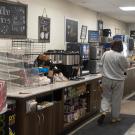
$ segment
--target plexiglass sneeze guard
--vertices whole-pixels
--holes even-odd
[[[33,67],[33,64],[31,64],[31,60],[29,60],[29,57],[25,57],[25,55],[21,54],[10,53],[6,52],[0,52],[0,79],[5,80],[6,80],[9,87],[10,88],[12,88],[12,86],[26,87],[30,87],[39,86],[39,73],[37,69]]]

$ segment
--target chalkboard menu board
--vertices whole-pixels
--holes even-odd
[[[39,41],[44,42],[50,42],[50,18],[39,16],[38,20],[39,26],[38,31],[39,29],[39,36],[38,34]]]
[[[27,5],[20,3],[10,2],[6,2],[0,1],[0,38],[26,38],[27,36]]]

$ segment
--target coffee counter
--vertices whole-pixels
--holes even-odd
[[[45,132],[46,134],[47,135],[52,135],[67,134],[65,133],[74,127],[75,127],[79,124],[87,120],[97,113],[99,113],[101,97],[101,90],[99,82],[101,79],[102,75],[100,74],[91,74],[93,75],[88,75],[83,79],[78,81],[56,82],[56,83],[38,87],[30,88],[26,88],[15,87],[11,90],[8,91],[7,95],[9,99],[14,99],[16,102],[16,135],[44,135]],[[129,68],[127,72],[127,76],[125,81],[124,96],[126,96],[134,92],[135,84],[135,67],[131,67],[133,68]],[[33,100],[34,100],[40,103],[42,100],[43,102],[50,101],[54,103],[50,106],[41,109],[33,110],[29,111],[31,112],[27,112],[27,104]],[[70,114],[70,111],[69,113],[65,112],[65,109],[69,108],[68,109],[74,105],[73,101],[76,102],[76,98],[79,102],[86,102],[86,109],[80,108]],[[75,91],[78,91],[78,87],[82,91],[81,93],[74,95]],[[73,96],[67,97],[67,90],[69,92]],[[78,116],[78,111],[80,115],[80,117],[78,117]],[[72,119],[71,120],[71,115],[72,115]]]
[[[11,98],[26,98],[40,94],[48,92],[53,91],[67,87],[75,85],[86,82],[91,81],[91,80],[101,78],[101,74],[92,74],[85,76],[84,79],[82,79],[75,81],[58,82],[57,82],[53,84],[46,85],[37,87],[29,88],[21,87],[23,88],[19,87],[15,86],[17,87],[14,87],[12,85],[12,89],[8,90],[7,96]]]
[[[101,74],[91,74],[93,75],[88,75],[84,77],[86,79],[77,80],[79,81],[56,82],[56,83],[38,87],[30,88],[26,88],[26,89],[18,87],[19,88],[15,87],[8,91],[7,95],[9,100],[10,99],[14,99],[16,102],[16,135],[42,135],[46,132],[46,135],[55,135],[64,133],[81,122],[88,119],[91,116],[99,111],[101,93],[100,91],[99,82],[101,79]],[[77,99],[78,104],[80,101],[82,105],[83,106],[87,103],[86,107],[82,107],[83,108],[78,107],[77,112],[72,113],[72,117],[78,114],[82,114],[73,120],[69,120],[69,114],[64,112],[67,105],[65,105],[68,101],[69,99],[71,103],[72,102]],[[28,113],[28,106],[29,102],[34,101],[32,100],[36,101],[39,105],[42,100],[42,103],[48,102],[52,102],[53,104],[52,105],[48,107],[38,108],[35,110],[30,110]],[[65,99],[66,95],[65,93],[68,89],[70,96]],[[70,108],[70,106],[67,107]]]
[[[55,91],[55,90],[63,88],[74,85],[85,82],[90,81],[94,79],[97,79],[102,77],[102,75],[100,74],[92,74],[88,75],[83,78],[86,78],[81,80],[75,81],[59,82],[55,82],[57,83],[42,86],[30,88],[20,87],[15,86],[14,88],[12,85],[12,89],[8,90],[7,95],[8,97],[13,98],[26,98],[37,95],[38,94],[40,94],[51,91]],[[130,84],[132,83],[133,85],[135,81],[133,81],[135,77],[135,67],[132,67],[128,69],[127,74],[126,81],[125,85],[128,85],[127,81],[127,79]],[[132,89],[128,86],[125,86],[130,88],[128,89]],[[132,76],[132,80],[131,78]]]

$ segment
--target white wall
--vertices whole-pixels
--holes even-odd
[[[105,16],[103,16],[102,19],[104,22],[104,28],[110,28],[112,32],[112,35],[119,34],[126,34],[127,36],[128,32],[128,25],[125,23],[123,23],[119,21],[109,17]],[[114,33],[117,32],[119,33]]]
[[[128,28],[129,32],[130,35],[130,31],[133,30],[135,31],[135,23],[131,23],[133,24],[128,24],[128,25],[129,30]]]
[[[78,20],[79,25],[78,32],[78,40],[80,36],[81,26],[81,25],[85,25],[89,27],[87,28],[90,30],[96,30],[97,28],[97,19],[99,19],[96,12],[81,7],[69,2],[66,0],[11,0],[13,1],[17,1],[22,2],[26,4],[28,4],[28,28],[27,33],[28,31],[28,38],[37,39],[38,37],[38,16],[41,16],[43,12],[43,9],[46,8],[47,14],[50,19],[51,17],[51,32],[50,43],[46,43],[47,49],[65,49],[65,45],[64,44],[65,40],[64,35],[64,19],[65,17],[75,19],[73,20]],[[123,34],[127,33],[127,28],[126,24],[123,23],[114,19],[101,15],[103,16],[101,16],[104,23],[104,28],[109,28],[112,30],[112,34],[115,34],[115,28],[119,28]],[[8,48],[8,50],[11,46],[11,40],[1,39],[0,42],[0,48],[2,48],[1,51],[3,51]],[[87,41],[88,40],[84,41],[87,42]]]

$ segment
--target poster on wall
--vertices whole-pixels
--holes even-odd
[[[101,20],[97,20],[97,30],[103,30],[103,21]]]
[[[82,25],[81,30],[80,40],[81,39],[86,39],[87,31],[87,26]]]
[[[65,21],[66,25],[65,23],[66,27],[66,42],[78,42],[78,21],[73,20],[65,18],[67,19]]]
[[[38,21],[39,26],[38,29],[39,32],[37,33],[39,33],[38,36],[39,41],[43,42],[47,42],[45,43],[50,42],[50,18],[45,17],[41,16],[39,16]]]

